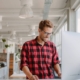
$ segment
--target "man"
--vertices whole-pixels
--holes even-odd
[[[52,23],[48,20],[44,20],[40,22],[39,25],[39,30],[38,28],[39,35],[36,37],[37,38],[30,41],[25,42],[22,49],[21,54],[21,62],[20,67],[22,71],[23,69],[23,71],[30,80],[46,79],[50,79],[54,78],[53,73],[52,67],[53,69],[54,67],[54,69],[58,75],[58,77],[61,77],[61,74],[59,64],[59,60],[57,52],[56,47],[53,42],[48,41],[48,39],[52,33],[53,29],[53,27]]]

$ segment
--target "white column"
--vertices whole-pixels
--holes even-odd
[[[70,9],[68,10],[67,11],[67,30],[70,31],[76,32],[76,12],[74,10]]]

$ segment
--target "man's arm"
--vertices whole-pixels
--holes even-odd
[[[61,73],[59,63],[60,63],[58,53],[55,45],[54,44],[53,51],[53,56],[52,61],[52,65],[54,69],[58,75],[58,77],[62,78],[61,77]]]
[[[62,78],[61,77],[61,72],[59,64],[55,64],[53,67],[55,71],[58,75],[58,77]]]
[[[21,52],[21,59],[20,68],[26,75],[29,79],[30,80],[38,80],[38,77],[36,75],[32,75],[32,74],[29,69],[28,66],[29,66],[28,61],[28,48],[26,43],[24,44],[23,45]]]
[[[32,75],[32,74],[27,66],[24,66],[22,69],[22,70],[26,75],[29,79],[30,80],[38,80],[38,79],[37,75]]]
[[[24,66],[22,69],[22,70],[26,75],[29,79],[32,75],[32,74],[27,66]]]

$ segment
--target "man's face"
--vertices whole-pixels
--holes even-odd
[[[43,30],[39,29],[39,35],[42,41],[46,42],[46,40],[47,42],[50,37],[52,33],[53,28],[46,27],[45,26]]]

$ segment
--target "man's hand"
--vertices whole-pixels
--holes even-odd
[[[61,78],[61,73],[58,73],[58,77]]]
[[[32,74],[27,66],[24,66],[22,70],[23,70],[23,71],[29,79],[30,80],[38,80],[38,76],[36,75],[34,75]]]
[[[61,78],[61,73],[59,64],[55,64],[53,68],[54,68],[54,69],[58,75],[59,78]]]
[[[28,79],[31,80],[38,80],[39,79],[37,75],[33,75]]]

